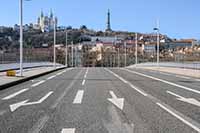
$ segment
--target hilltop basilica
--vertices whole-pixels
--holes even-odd
[[[37,25],[39,29],[43,32],[48,32],[54,30],[54,20],[57,28],[57,26],[58,20],[56,16],[55,17],[53,13],[51,9],[49,16],[47,15],[44,16],[44,14],[42,10],[41,13],[39,17],[38,18]]]

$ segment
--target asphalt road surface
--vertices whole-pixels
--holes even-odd
[[[138,69],[112,68],[73,68],[58,71],[30,81],[25,82],[16,86],[0,91],[0,132],[3,133],[196,133],[200,132],[200,83],[199,79],[177,75],[172,75],[167,73],[163,73]]]

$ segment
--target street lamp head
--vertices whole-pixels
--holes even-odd
[[[152,29],[155,31],[156,31],[160,30],[157,28]]]

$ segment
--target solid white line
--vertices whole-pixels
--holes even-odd
[[[63,129],[62,129],[61,133],[75,133],[75,128],[65,128]]]
[[[8,96],[3,98],[2,100],[8,100],[15,97],[16,96],[30,89],[28,88],[24,89],[23,89]]]
[[[157,105],[161,107],[161,108],[165,110],[172,115],[180,120],[184,123],[192,128],[198,132],[200,132],[200,128],[194,125],[183,118],[169,109],[163,105],[159,103],[156,103]]]
[[[47,80],[48,80],[52,79],[56,77],[56,75],[54,75],[47,78]]]
[[[75,100],[74,98],[73,104],[81,104],[82,102],[83,97],[84,93],[84,90],[79,90],[76,95]]]
[[[165,83],[170,85],[184,89],[192,92],[200,94],[200,91],[187,87],[177,84],[171,82],[161,79],[157,78],[147,75],[134,71],[133,71],[126,69],[122,69],[124,70],[135,74],[149,78],[155,80]]]
[[[34,87],[35,87],[45,82],[45,80],[43,80],[41,81],[36,83],[31,86]]]
[[[85,85],[85,78],[82,82],[82,85]]]

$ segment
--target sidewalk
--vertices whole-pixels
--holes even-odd
[[[158,67],[160,68],[154,67],[138,67],[138,68],[151,70],[170,73],[181,75],[187,76],[191,77],[200,78],[200,70],[190,69],[179,68],[165,67]]]
[[[11,86],[21,83],[25,81],[27,81],[34,78],[50,73],[64,68],[66,67],[58,67],[55,69],[52,67],[42,67],[40,68],[35,68],[26,70],[25,69],[23,74],[25,75],[22,77],[17,77],[19,76],[14,77],[10,77],[6,76],[6,72],[1,72],[0,75],[0,90],[4,89]],[[18,76],[18,72],[17,70],[17,74]]]
[[[54,64],[51,62],[36,62],[28,63],[24,62],[23,64],[23,68],[25,69],[29,68],[44,67],[52,67]],[[0,72],[2,72],[8,70],[18,70],[19,68],[19,63],[12,63],[8,64],[0,64]],[[57,64],[55,65],[60,66],[62,65],[57,63]]]

